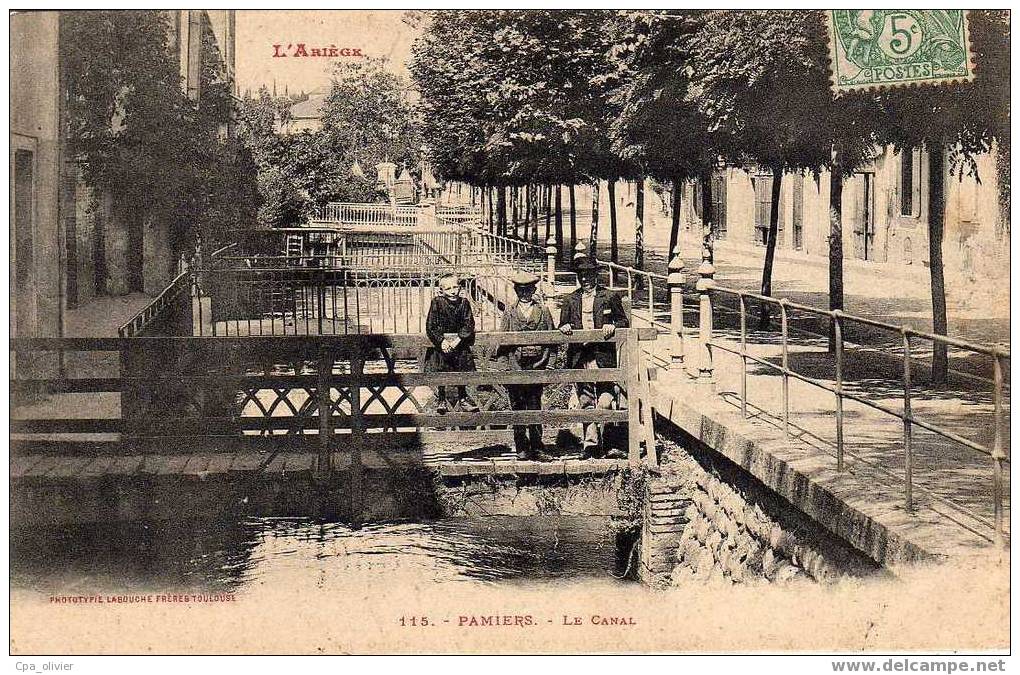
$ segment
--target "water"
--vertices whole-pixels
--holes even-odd
[[[375,523],[356,529],[340,522],[324,522],[306,518],[260,517],[231,520],[182,520],[171,522],[126,522],[18,530],[11,535],[11,586],[50,595],[147,592],[248,592],[266,586],[295,590],[338,591],[367,583],[427,584],[431,582],[460,582],[478,585],[533,584],[561,580],[582,581],[588,579],[623,585],[630,544],[619,541],[608,518],[584,516],[518,516],[444,519],[427,522],[398,521]]]

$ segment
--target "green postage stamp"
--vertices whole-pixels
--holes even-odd
[[[970,52],[966,10],[841,10],[829,11],[829,28],[832,86],[836,93],[858,89],[926,83],[937,83],[968,81],[974,78],[973,63]]]

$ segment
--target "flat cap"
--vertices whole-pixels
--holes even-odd
[[[511,279],[511,282],[516,286],[524,286],[537,284],[540,280],[538,276],[526,270],[517,270]]]

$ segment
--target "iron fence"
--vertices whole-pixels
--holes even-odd
[[[714,335],[712,318],[704,315],[706,308],[702,306],[699,327],[710,336],[704,346],[737,355],[741,363],[740,388],[739,394],[741,414],[748,417],[748,363],[754,363],[781,375],[781,418],[784,435],[790,437],[790,377],[834,394],[836,471],[845,471],[845,422],[844,401],[850,400],[902,421],[904,488],[904,505],[909,512],[914,510],[914,464],[913,443],[916,426],[942,438],[991,458],[993,521],[989,523],[976,513],[971,516],[994,528],[1000,544],[1005,538],[1003,507],[1004,485],[1003,464],[1010,462],[1004,448],[1006,417],[1004,413],[1004,370],[1011,356],[1008,350],[883,322],[835,310],[825,310],[793,302],[711,284],[701,290],[705,296],[722,295],[736,298],[739,315],[739,342],[737,346]],[[918,390],[914,377],[915,371],[913,339],[952,347],[989,358],[994,375],[991,383],[994,423],[993,442],[989,445],[966,437],[940,424],[916,416],[911,408]],[[902,346],[900,380],[902,405],[900,410],[846,389],[845,375],[847,361],[845,335],[847,326],[855,324],[890,333],[899,337]],[[790,367],[790,311],[828,318],[834,339],[832,381],[798,372]],[[748,347],[748,300],[779,309],[780,364],[752,354]],[[711,350],[706,355],[711,373]],[[713,302],[708,302],[706,311],[711,314]]]

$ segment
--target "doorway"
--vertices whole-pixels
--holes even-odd
[[[856,258],[863,260],[873,260],[875,256],[874,244],[875,230],[874,204],[875,200],[874,189],[875,184],[874,173],[868,172],[855,174],[855,184],[853,208],[851,217],[854,236],[854,254]]]

